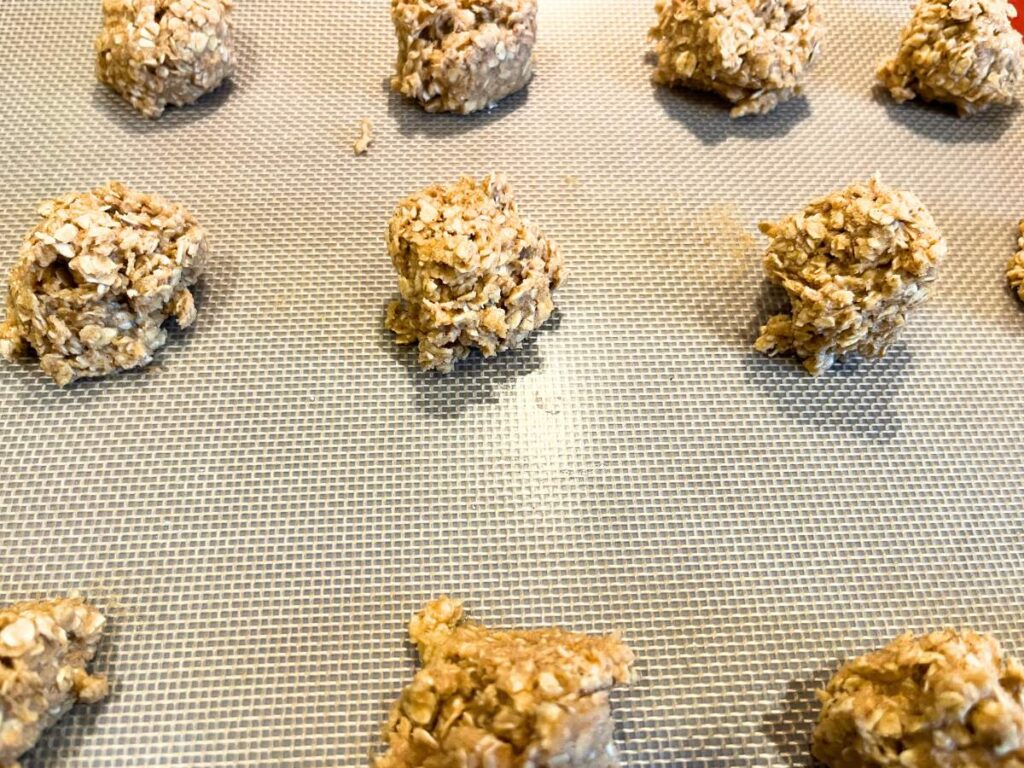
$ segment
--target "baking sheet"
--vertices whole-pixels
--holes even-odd
[[[1024,312],[1002,278],[1024,207],[1022,114],[1017,110],[961,121],[940,110],[877,101],[870,89],[875,63],[892,48],[908,9],[904,0],[825,0],[830,32],[806,96],[767,118],[732,122],[716,100],[651,87],[645,35],[654,13],[644,0],[542,0],[537,80],[491,113],[468,118],[425,115],[385,89],[395,47],[384,1],[248,0],[237,11],[240,70],[232,85],[196,106],[148,123],[93,81],[91,41],[100,21],[97,0],[0,0],[0,267],[7,272],[39,199],[117,178],[184,203],[210,231],[215,254],[201,292],[197,327],[174,338],[148,370],[58,390],[33,365],[0,364],[0,601],[83,589],[112,615],[101,666],[113,676],[113,695],[101,706],[81,707],[34,752],[29,766],[363,766],[389,705],[415,668],[403,624],[425,600],[444,591],[465,598],[471,617],[501,627],[556,623],[585,632],[621,628],[638,656],[638,683],[615,696],[620,744],[628,766],[805,766],[814,694],[839,659],[881,644],[897,631],[963,623],[996,632],[1012,650],[1024,652],[1021,486],[1024,482]],[[756,224],[875,171],[920,195],[946,233],[951,251],[934,298],[884,362],[850,362],[815,380],[790,361],[760,358],[749,346],[776,297],[762,287]],[[493,170],[510,174],[524,210],[563,246],[572,274],[561,293],[559,317],[522,350],[486,364],[474,360],[447,379],[419,372],[381,327],[384,305],[397,288],[383,238],[395,202],[425,184]],[[350,152],[361,117],[374,121],[378,140],[365,158]]]

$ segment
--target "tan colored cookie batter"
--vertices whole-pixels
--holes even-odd
[[[994,104],[1011,104],[1021,74],[1024,45],[1010,22],[1017,15],[1014,6],[1006,0],[919,0],[911,20],[902,32],[898,53],[879,69],[878,81],[898,103],[919,97],[927,101],[947,102],[955,105],[961,116],[977,113]]]
[[[842,668],[819,694],[823,707],[812,741],[813,756],[830,768],[1020,768],[1024,763],[1024,669],[1015,658],[1003,655],[998,642],[992,636],[968,631],[943,630],[920,636],[902,635],[884,648],[851,661]]]
[[[234,0],[103,0],[104,27],[95,42],[97,78],[118,93],[146,117],[160,117],[167,105],[184,106],[219,87],[222,82],[233,74],[235,63],[234,59],[231,15]]]
[[[825,31],[817,0],[657,0],[658,24],[649,32],[658,58],[653,80],[658,83],[715,92],[733,104],[732,117],[766,113],[801,92],[802,84]]]
[[[427,605],[410,623],[410,636],[417,645],[423,666],[394,707],[384,733],[390,750],[375,761],[375,768],[614,768],[618,763],[607,691],[618,683],[629,683],[633,655],[615,634],[604,637],[592,637],[556,629],[497,631],[462,621],[461,602],[443,597]]]
[[[392,14],[399,46],[396,73],[391,80],[393,90],[420,102],[427,112],[469,113],[487,108],[526,86],[533,76],[533,47],[536,36],[537,0],[433,0],[429,3],[418,0],[392,0]]]
[[[398,344],[419,343],[419,363],[425,368],[448,372],[474,348],[487,357],[515,347],[549,318],[555,307],[552,292],[561,283],[563,272],[560,248],[542,235],[536,226],[520,217],[510,186],[503,175],[491,174],[479,182],[467,177],[452,186],[433,185],[400,204],[389,225],[388,249],[398,274],[401,297],[388,307],[386,324],[396,335]]]
[[[0,610],[0,768],[17,768],[19,758],[35,744],[43,732],[59,720],[78,701],[93,703],[105,697],[108,691],[107,679],[102,675],[92,675],[85,669],[96,653],[105,619],[101,613],[78,597],[72,597],[43,602],[23,603]]]
[[[1018,249],[1009,262],[1007,268],[1007,278],[1010,285],[1017,293],[1021,300],[1024,300],[1024,220],[1020,220],[1019,227]]]
[[[882,357],[919,306],[928,298],[928,286],[936,279],[940,262],[946,254],[946,243],[929,212],[913,194],[886,186],[875,177],[866,183],[858,183],[810,204],[802,212],[775,223],[761,223],[760,230],[771,239],[764,263],[768,279],[787,290],[792,313],[771,318],[761,331],[754,347],[767,355],[796,354],[810,373],[819,375],[848,354],[858,352],[867,357]]]
[[[183,329],[195,320],[196,310],[190,288],[202,273],[207,253],[206,233],[185,209],[156,195],[140,194],[115,181],[90,191],[43,202],[38,209],[42,219],[27,236],[9,278],[6,321],[0,325],[0,355],[12,361],[31,348],[38,355],[42,369],[62,387],[79,378],[101,376],[147,364],[166,340],[165,321],[172,316]]]

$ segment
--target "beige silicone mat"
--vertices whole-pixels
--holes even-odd
[[[538,76],[527,92],[477,117],[427,116],[385,89],[394,49],[386,0],[241,0],[237,14],[240,72],[229,89],[154,123],[141,119],[92,80],[91,41],[99,22],[99,0],[0,0],[0,268],[6,273],[39,199],[116,178],[185,203],[209,229],[215,249],[193,333],[177,334],[148,370],[58,390],[30,364],[0,366],[0,602],[82,588],[111,612],[111,633],[100,662],[115,684],[105,705],[79,709],[30,758],[32,768],[364,766],[390,702],[415,668],[403,624],[427,598],[446,591],[464,598],[474,619],[506,627],[556,623],[586,632],[621,628],[639,656],[637,684],[616,696],[619,739],[629,768],[805,765],[814,694],[838,659],[876,646],[901,630],[965,623],[996,632],[1011,649],[1024,653],[1024,310],[1003,283],[1024,203],[1024,116],[1013,110],[962,122],[939,110],[877,101],[870,89],[875,63],[893,46],[908,9],[905,0],[826,0],[830,33],[804,99],[766,118],[732,122],[717,101],[651,87],[644,35],[654,16],[647,0],[542,0]],[[945,231],[952,250],[935,297],[884,362],[851,362],[813,380],[790,361],[762,359],[749,346],[774,297],[762,290],[756,224],[874,171],[920,195]],[[524,209],[563,245],[572,274],[560,297],[560,317],[520,351],[443,378],[420,373],[382,329],[382,309],[397,287],[383,240],[396,201],[422,185],[497,169],[510,174]],[[350,150],[362,117],[377,124],[377,142],[365,158]]]

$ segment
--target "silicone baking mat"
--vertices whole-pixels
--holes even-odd
[[[426,115],[386,89],[395,48],[385,0],[246,0],[236,12],[240,70],[231,85],[193,107],[147,122],[93,81],[91,41],[99,25],[99,0],[0,0],[0,267],[7,272],[39,199],[117,178],[184,203],[210,231],[214,250],[193,332],[177,333],[149,369],[59,390],[32,365],[0,364],[0,601],[83,590],[112,617],[99,667],[110,671],[114,693],[102,706],[81,707],[34,752],[28,765],[85,768],[136,766],[362,766],[414,661],[403,626],[426,599],[444,592],[464,598],[472,618],[500,627],[557,624],[589,633],[621,628],[638,656],[636,685],[615,695],[619,741],[628,767],[806,765],[814,693],[841,658],[876,647],[900,631],[964,624],[995,632],[1012,651],[1024,652],[1021,488],[1024,483],[1024,312],[1002,276],[1024,208],[1024,119],[1017,109],[966,120],[920,105],[895,106],[871,93],[873,72],[910,12],[904,0],[825,0],[830,33],[803,98],[764,118],[733,122],[715,99],[652,87],[645,35],[655,15],[646,0],[542,0],[537,80],[491,113],[464,118]],[[951,252],[933,298],[885,361],[851,361],[814,380],[791,361],[765,359],[750,349],[758,325],[778,302],[761,280],[758,219],[776,217],[874,171],[921,196],[948,237]],[[440,377],[416,370],[413,352],[394,348],[381,316],[397,285],[383,238],[396,201],[428,183],[505,170],[525,211],[562,245],[572,274],[559,298],[560,315],[520,351]],[[360,118],[373,120],[378,138],[365,158],[351,152]]]

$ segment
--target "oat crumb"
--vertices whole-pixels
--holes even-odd
[[[373,129],[374,129],[373,123],[367,119],[361,119],[359,127],[359,132],[353,146],[354,155],[365,155],[370,146],[374,141]]]

